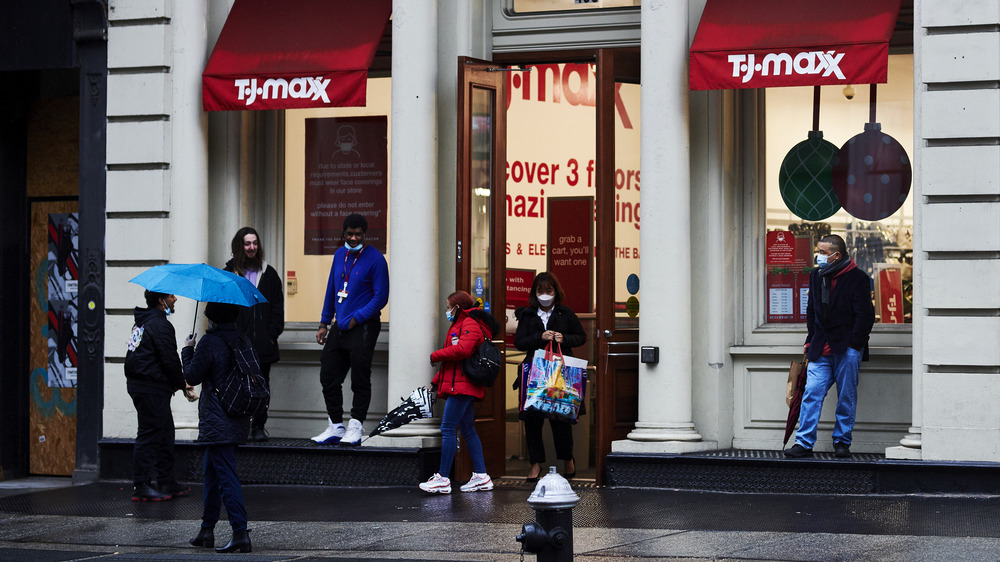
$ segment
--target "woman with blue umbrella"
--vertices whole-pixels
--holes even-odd
[[[251,544],[247,527],[248,518],[240,480],[236,470],[235,447],[246,443],[250,425],[250,416],[231,418],[225,411],[215,390],[221,387],[225,376],[235,367],[234,348],[250,348],[250,341],[238,330],[236,322],[240,312],[240,306],[212,302],[206,305],[205,314],[211,326],[195,349],[195,335],[189,336],[182,351],[185,378],[190,385],[202,384],[202,395],[199,407],[199,444],[205,445],[204,466],[204,503],[201,527],[197,536],[189,541],[195,547],[214,548],[214,528],[220,516],[221,507],[224,503],[233,534],[227,546],[216,549],[217,552],[251,552]]]
[[[251,282],[242,277],[205,264],[166,264],[151,268],[131,280],[149,290],[174,294],[209,303],[204,310],[211,326],[196,349],[194,329],[186,340],[182,353],[185,380],[191,385],[203,384],[199,410],[199,443],[206,445],[204,461],[204,503],[201,528],[197,536],[189,541],[193,546],[214,548],[214,529],[224,503],[233,531],[233,537],[226,546],[216,549],[217,552],[251,552],[246,509],[235,461],[236,446],[246,443],[250,421],[249,417],[233,418],[228,416],[214,391],[235,365],[234,348],[249,350],[256,356],[248,339],[237,328],[236,321],[241,308],[267,301]]]

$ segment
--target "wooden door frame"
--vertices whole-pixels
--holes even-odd
[[[472,108],[470,103],[473,88],[489,89],[495,91],[494,106],[492,188],[491,200],[490,265],[491,280],[488,292],[484,296],[490,305],[490,313],[501,326],[505,325],[505,280],[506,254],[504,250],[506,239],[505,205],[506,195],[505,167],[501,164],[506,161],[506,136],[505,77],[503,73],[487,70],[498,67],[497,63],[466,57],[458,57],[458,85],[457,108],[458,112],[456,208],[456,290],[470,290],[473,282],[468,258],[472,224],[469,212],[472,196],[471,181],[472,139],[469,133],[472,129]],[[487,445],[498,438],[501,444],[505,443],[506,427],[506,379],[502,376],[492,388],[488,388],[483,403],[477,405],[476,428],[483,443],[488,473],[496,477],[505,475],[505,455],[491,455]],[[456,456],[455,475],[464,480],[472,470],[466,454]],[[505,354],[503,334],[495,335],[494,340]]]
[[[615,338],[614,296],[615,266],[615,191],[614,187],[615,161],[615,116],[616,82],[639,83],[640,60],[638,47],[607,49],[588,49],[494,54],[496,63],[511,65],[554,63],[596,63],[597,82],[596,103],[595,159],[596,205],[599,210],[595,234],[597,267],[596,316],[596,333],[591,334],[595,345],[595,354],[598,360],[596,384],[592,388],[596,390],[595,451],[596,476],[598,484],[603,484],[605,460],[611,449],[611,441],[624,438],[635,424],[626,426],[615,398],[615,365],[619,360],[608,356],[612,346],[632,348],[631,340],[637,340],[637,334],[620,334]]]

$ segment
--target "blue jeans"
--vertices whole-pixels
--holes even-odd
[[[818,424],[824,400],[830,388],[836,383],[838,394],[835,423],[833,433],[833,443],[851,444],[856,412],[858,376],[862,356],[861,352],[849,347],[845,353],[826,355],[808,364],[806,387],[803,396],[799,420],[799,427],[795,437],[795,442],[808,449],[813,449],[816,441]]]
[[[470,455],[474,473],[486,473],[485,464],[481,442],[474,426],[474,397],[465,395],[453,395],[447,397],[441,423],[442,447],[439,474],[446,476],[450,475],[458,443],[456,430],[460,430]]]
[[[221,507],[224,501],[231,526],[234,531],[242,531],[247,529],[247,514],[240,481],[236,471],[235,445],[210,445],[205,448],[204,463],[204,486],[202,528],[213,528],[219,518]]]

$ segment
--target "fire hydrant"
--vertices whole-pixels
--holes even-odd
[[[573,535],[572,510],[578,503],[580,498],[572,489],[568,481],[557,473],[554,466],[550,466],[549,473],[540,480],[527,500],[530,506],[536,513],[536,522],[524,525],[516,540],[522,543],[523,551],[536,554],[538,562],[549,561],[571,561],[573,557]]]

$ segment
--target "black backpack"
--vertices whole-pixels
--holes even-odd
[[[503,356],[498,347],[491,340],[483,330],[484,340],[476,349],[472,355],[461,362],[462,373],[472,382],[487,387],[492,387],[503,365]]]
[[[268,386],[261,371],[258,355],[256,351],[245,336],[241,336],[238,346],[230,348],[234,359],[234,365],[222,379],[220,385],[213,389],[223,409],[230,417],[236,418],[261,415],[267,411],[270,397]]]

